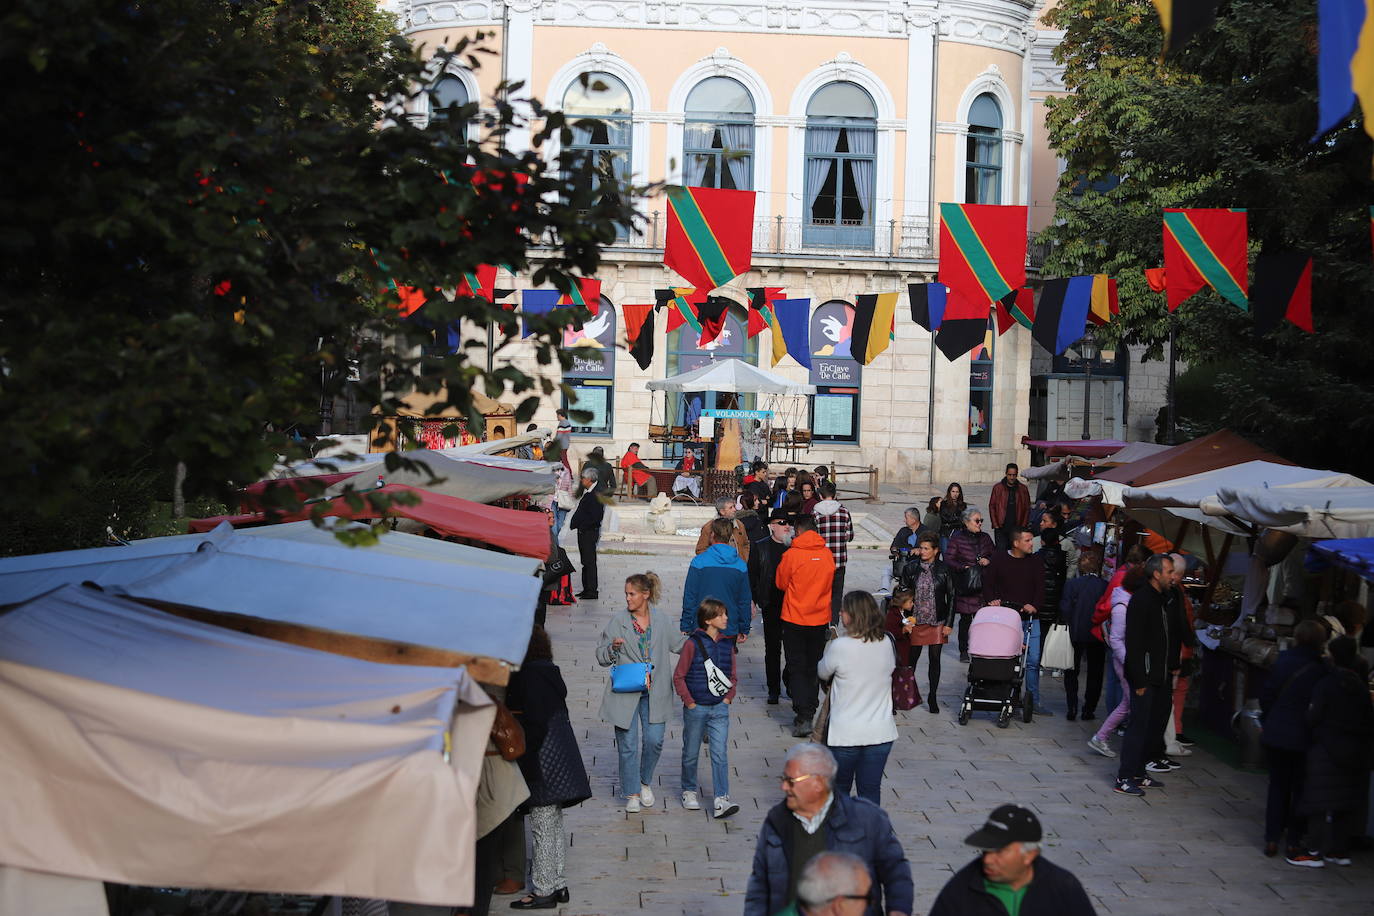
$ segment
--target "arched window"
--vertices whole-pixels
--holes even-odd
[[[818,391],[811,399],[811,429],[815,441],[854,443],[859,441],[860,396],[862,380],[862,365],[854,358],[850,348],[855,311],[853,306],[839,299],[822,303],[812,314],[810,324],[811,367],[810,380]]]
[[[711,77],[697,84],[688,96],[685,108],[684,147],[684,183],[691,186],[744,190],[753,189],[752,173],[754,142],[754,102],[747,88],[736,80],[726,77]]]
[[[819,89],[808,103],[805,149],[805,243],[820,246],[871,249],[873,244],[875,175],[876,106],[867,92],[858,85],[848,82],[833,82]]]
[[[630,175],[632,129],[631,122],[632,101],[628,88],[620,79],[608,73],[593,70],[576,80],[564,94],[563,108],[572,123],[573,141],[567,149],[585,151],[597,166],[607,170],[622,182],[627,182]]]
[[[700,334],[689,325],[682,325],[668,334],[667,375],[671,376],[706,366],[713,360],[736,358],[758,366],[758,337],[747,338],[747,317],[741,309],[732,306],[728,310],[721,334],[703,348],[699,346]],[[704,409],[755,409],[755,394],[736,394],[699,391],[682,393],[669,403],[673,425],[696,426]],[[682,443],[664,446],[666,459],[675,460],[683,455]]]
[[[563,372],[564,385],[573,392],[571,399],[565,391],[563,402],[564,409],[586,410],[592,415],[584,421],[574,420],[573,432],[580,435],[609,436],[613,434],[616,323],[616,309],[606,297],[601,296],[598,313],[579,327],[564,328],[562,348],[572,354],[572,366]]]
[[[465,127],[467,123],[459,111],[471,101],[466,86],[459,77],[450,74],[442,77],[432,86],[429,92],[430,111],[429,126],[450,125],[454,126],[461,124]]]
[[[999,105],[993,96],[985,93],[975,99],[969,110],[969,123],[967,139],[965,203],[1001,204],[1002,134],[1002,113]]]

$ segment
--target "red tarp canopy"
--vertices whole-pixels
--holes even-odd
[[[548,520],[544,513],[499,508],[393,483],[376,492],[394,495],[410,492],[420,500],[417,505],[392,505],[386,515],[407,518],[428,526],[443,535],[457,537],[501,548],[516,554],[546,560],[550,551],[550,537]],[[293,522],[311,518],[313,512],[322,506],[324,515],[350,519],[371,519],[383,516],[368,504],[355,511],[342,496],[325,502],[310,504],[293,513],[279,515],[270,519],[263,513],[196,519],[189,523],[191,533],[204,533],[225,521],[236,527],[245,527],[275,522]]]
[[[1145,486],[1256,460],[1291,466],[1293,462],[1270,453],[1229,430],[1223,429],[1211,434],[1171,448],[1154,455],[1095,474],[1094,479],[1111,481],[1131,486]]]
[[[1023,436],[1022,445],[1031,448],[1043,450],[1046,459],[1061,457],[1074,456],[1093,459],[1108,457],[1123,448],[1127,443],[1123,441],[1110,439],[1098,440],[1032,440]]]
[[[264,508],[262,498],[268,487],[289,488],[297,498],[306,499],[320,494],[331,485],[357,475],[359,471],[351,471],[318,475],[306,478],[283,478],[259,481],[244,487],[238,494],[238,507],[240,511],[260,511]],[[307,493],[302,484],[306,481],[319,489],[315,492]]]

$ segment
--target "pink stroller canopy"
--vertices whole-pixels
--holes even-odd
[[[1010,608],[989,605],[978,610],[970,627],[969,650],[971,655],[984,657],[1007,658],[1019,656],[1022,650],[1023,638],[1022,622],[1019,612]]]

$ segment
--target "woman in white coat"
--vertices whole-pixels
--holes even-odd
[[[826,742],[837,762],[833,790],[845,796],[856,781],[858,796],[880,805],[880,787],[887,759],[897,735],[890,680],[895,666],[894,645],[884,629],[884,616],[873,596],[864,590],[846,593],[841,604],[841,620],[845,634],[829,642],[817,669],[821,681],[830,680],[830,713]]]
[[[661,582],[656,574],[650,572],[628,576],[625,584],[626,611],[613,616],[605,626],[596,653],[597,662],[604,667],[625,663],[649,663],[653,665],[647,691],[632,693],[615,693],[608,677],[600,710],[601,719],[614,725],[618,756],[620,785],[627,813],[635,813],[656,803],[651,784],[662,749],[666,720],[674,705],[672,684],[674,664],[669,655],[679,653],[686,638],[679,630],[676,620],[655,608],[661,594]]]

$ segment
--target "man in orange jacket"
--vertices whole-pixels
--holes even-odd
[[[834,557],[819,533],[813,516],[805,515],[798,518],[795,528],[797,534],[779,562],[774,584],[784,593],[781,616],[783,645],[790,678],[790,691],[794,712],[793,735],[798,738],[810,735],[812,719],[817,709],[819,685],[817,667],[823,653],[831,617],[831,591],[835,573]]]

